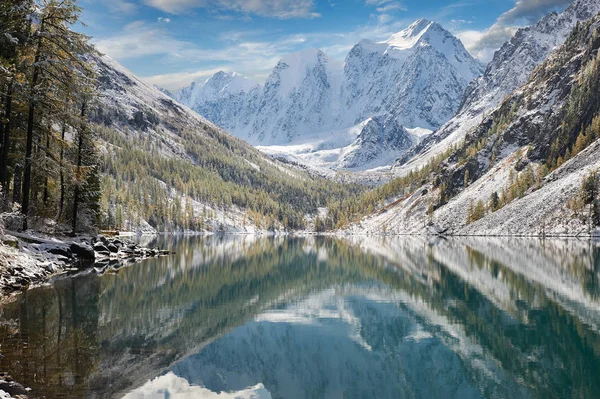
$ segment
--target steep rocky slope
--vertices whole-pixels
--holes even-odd
[[[600,57],[600,15],[587,22],[576,26],[565,43],[549,56],[534,72],[529,82],[507,98],[497,110],[485,118],[465,137],[464,142],[436,166],[424,181],[416,182],[415,189],[407,197],[390,199],[388,203],[396,202],[351,228],[353,232],[436,233],[482,235],[580,235],[599,234],[598,221],[594,220],[593,202],[598,201],[597,194],[582,204],[582,185],[584,179],[600,168]]]
[[[262,87],[254,85],[239,75],[219,73],[201,85],[194,84],[182,90],[175,98],[215,123],[270,154],[281,155],[312,166],[360,170],[387,165],[400,155],[421,141],[422,137],[448,120],[458,109],[467,85],[483,72],[483,66],[469,55],[460,41],[435,22],[420,19],[385,42],[360,41],[349,53],[342,68],[320,50],[312,49],[289,55],[280,61]],[[365,136],[373,129],[371,117],[387,121],[385,126],[395,126],[396,144],[379,146],[363,146]]]
[[[533,26],[520,29],[510,41],[506,43],[494,55],[493,59],[488,65],[484,74],[470,84],[457,114],[434,133],[413,149],[402,156],[395,165],[395,174],[403,175],[426,164],[433,158],[464,139],[465,135],[482,121],[486,113],[489,113],[499,106],[504,98],[528,81],[533,70],[558,46],[562,44],[577,23],[588,20],[600,11],[600,0],[576,0],[560,14],[555,12],[545,17]]]

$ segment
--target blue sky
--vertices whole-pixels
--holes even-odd
[[[342,61],[349,50],[361,39],[384,40],[420,17],[438,22],[460,38],[471,53],[484,61],[488,61],[496,49],[513,34],[517,27],[532,23],[551,10],[564,8],[571,0],[295,0],[79,0],[83,9],[82,19],[87,25],[83,30],[92,36],[99,49],[118,61],[148,82],[172,90],[176,90],[195,81],[203,81],[218,70],[235,71],[260,81],[264,80],[280,58],[288,53],[312,47],[320,48],[332,58]]]

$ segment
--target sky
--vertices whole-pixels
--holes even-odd
[[[550,11],[564,9],[572,0],[261,0],[79,0],[83,9],[81,20],[86,24],[81,29],[92,37],[99,50],[115,59],[147,82],[174,91],[178,90],[194,81],[202,82],[218,71],[237,72],[260,82],[264,81],[278,61],[286,54],[309,48],[320,48],[332,59],[343,61],[349,50],[362,38],[381,42],[419,18],[425,18],[439,23],[462,40],[472,55],[485,62],[491,59],[494,51],[513,35],[518,27],[532,24]]]

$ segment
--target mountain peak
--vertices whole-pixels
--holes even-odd
[[[410,33],[417,35],[421,32],[425,30],[435,22],[431,21],[423,18],[421,18],[412,23],[409,27],[404,30]]]
[[[209,87],[219,91],[224,91],[231,93],[246,91],[246,92],[258,84],[245,76],[235,72],[226,72],[221,70],[214,74],[211,78],[207,79],[204,85],[207,89]]]
[[[314,64],[318,62],[323,59],[327,59],[327,55],[319,49],[315,48],[309,48],[307,49],[301,50],[287,55],[281,59],[280,63],[284,63],[288,65],[309,65]]]
[[[423,19],[419,19],[412,24],[407,28],[391,36],[388,40],[383,43],[398,49],[406,49],[414,47],[424,35],[432,30],[436,30],[440,32],[446,32],[438,23]]]

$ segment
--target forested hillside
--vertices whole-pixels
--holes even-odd
[[[148,86],[107,56],[94,59],[99,76],[100,98],[93,120],[101,147],[103,180],[102,207],[105,225],[117,228],[133,229],[146,221],[157,230],[229,230],[234,227],[242,232],[245,224],[266,230],[283,229],[297,230],[306,228],[305,214],[316,214],[319,207],[325,207],[330,199],[351,196],[359,191],[359,187],[331,182],[267,157],[248,144],[230,135],[154,88]]]
[[[76,233],[96,229],[164,231],[245,230],[304,229],[308,215],[314,214],[331,199],[352,195],[358,188],[330,182],[266,157],[144,83],[112,60],[97,53],[89,43],[89,38],[75,32],[80,12],[76,0],[56,1],[11,0],[1,4],[1,66],[0,84],[2,99],[0,113],[1,152],[0,175],[4,211],[12,210],[9,228],[29,228]]]

